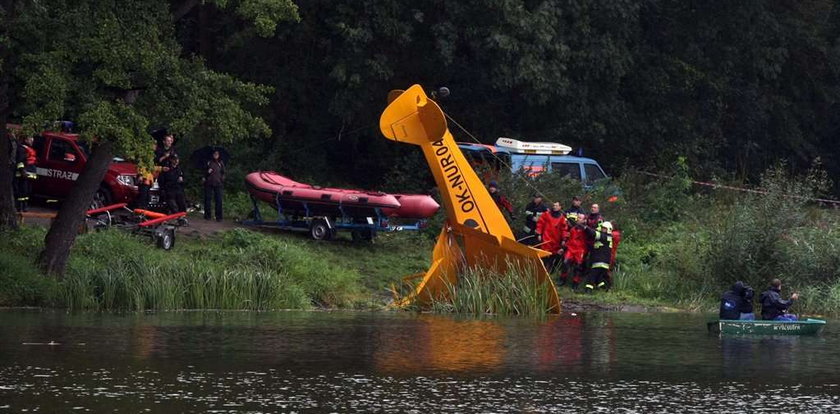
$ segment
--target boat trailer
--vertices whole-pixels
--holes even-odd
[[[312,210],[307,202],[301,202],[304,210],[304,215],[287,215],[284,211],[279,194],[274,201],[278,217],[277,221],[265,221],[260,211],[258,201],[255,197],[251,196],[253,207],[251,220],[242,221],[245,225],[275,228],[289,231],[308,232],[312,239],[319,240],[329,240],[335,237],[339,231],[349,231],[353,241],[372,241],[379,232],[417,231],[426,227],[426,220],[421,220],[408,224],[392,224],[390,219],[378,208],[374,209],[375,217],[362,217],[349,215],[340,203],[336,205],[337,212],[336,216],[315,215],[311,213]]]

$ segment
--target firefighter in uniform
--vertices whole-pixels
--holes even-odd
[[[611,223],[607,221],[602,221],[595,230],[589,227],[583,227],[583,230],[594,240],[593,247],[589,254],[590,266],[587,272],[585,290],[588,293],[596,289],[608,289],[608,282],[613,243],[612,227]]]
[[[536,229],[539,218],[544,213],[548,211],[548,209],[543,200],[542,196],[538,194],[533,194],[533,201],[526,205],[524,209],[525,213],[525,222],[522,229],[523,233],[520,238],[523,244],[530,245],[532,246],[538,243],[536,235]]]
[[[32,181],[37,178],[36,167],[37,154],[33,146],[33,137],[25,137],[17,147],[15,159],[15,165],[14,188],[16,203],[16,207],[19,212],[25,212],[28,208],[28,204],[32,189]]]

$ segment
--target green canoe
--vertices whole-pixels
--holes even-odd
[[[721,320],[707,323],[708,330],[713,333],[744,335],[813,335],[818,334],[824,327],[827,321],[816,319],[807,319],[798,321],[739,320]]]

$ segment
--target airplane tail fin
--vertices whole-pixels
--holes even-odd
[[[380,118],[380,129],[384,136],[390,140],[418,145],[441,140],[447,129],[445,116],[441,108],[432,100],[427,97],[420,85],[414,85],[404,92],[392,91],[389,95],[390,103]]]

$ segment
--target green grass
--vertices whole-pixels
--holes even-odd
[[[425,271],[442,216],[438,215],[425,232],[382,234],[372,243],[352,243],[344,233],[335,241],[316,243],[302,234],[238,229],[200,240],[180,236],[173,252],[160,251],[147,241],[115,230],[80,236],[73,251],[65,280],[57,281],[39,274],[32,264],[43,240],[45,229],[29,228],[2,236],[5,242],[0,245],[0,307],[25,305],[110,310],[217,308],[221,309],[336,308],[380,307],[391,298],[386,288],[399,283],[404,275]],[[607,293],[574,296],[576,301],[610,304],[634,304],[704,311],[715,310],[721,293],[739,279],[761,292],[772,277],[782,278],[787,292],[798,291],[802,294],[793,312],[840,314],[840,212],[810,205],[802,199],[815,195],[824,185],[818,175],[791,178],[778,168],[768,170],[761,185],[768,195],[702,191],[686,186],[687,172],[683,167],[674,179],[654,180],[630,173],[613,184],[623,191],[619,203],[604,202],[613,189],[597,187],[583,195],[590,201],[601,203],[604,215],[618,224],[623,233],[614,278],[614,289]],[[476,314],[534,314],[541,300],[531,286],[512,274],[491,276],[481,269],[471,269],[452,290],[454,301],[437,304],[437,310]],[[551,187],[553,199],[567,200],[578,191],[566,180],[548,175],[534,179],[531,184]],[[251,208],[247,195],[225,194],[231,216],[241,215]],[[529,188],[510,178],[504,191],[518,204],[528,199]]]
[[[425,239],[404,234],[389,235],[373,243],[353,244],[349,241],[315,242],[293,234],[266,234],[238,228],[210,238],[198,239],[179,237],[175,249],[167,252],[156,248],[145,239],[114,230],[83,235],[78,238],[64,280],[58,281],[44,276],[35,270],[33,263],[45,231],[39,228],[26,228],[7,237],[10,242],[0,246],[0,306],[50,306],[74,309],[123,310],[204,308],[209,309],[303,309],[311,307],[345,308],[379,306],[383,304],[384,288],[425,261],[426,249],[396,248],[412,244],[398,238],[421,244]]]

